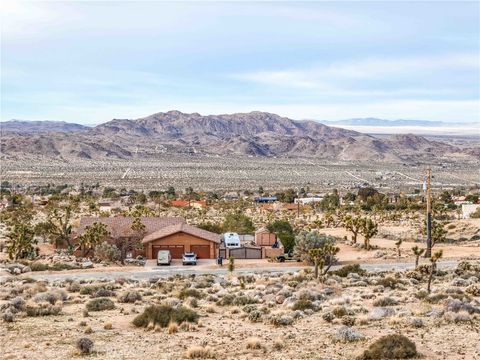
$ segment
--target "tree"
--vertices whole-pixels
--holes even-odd
[[[221,234],[223,231],[222,225],[216,223],[210,222],[205,222],[198,224],[197,227],[205,230],[219,234]]]
[[[232,274],[235,268],[235,258],[232,256],[229,257],[228,271]]]
[[[404,240],[400,239],[396,242],[395,243],[395,247],[396,245],[398,257],[401,257],[401,248],[400,248],[403,241]]]
[[[313,262],[315,267],[314,275],[317,280],[319,273],[319,269],[322,277],[326,274],[335,261],[335,256],[340,250],[340,248],[336,246],[332,243],[328,242],[323,246],[319,248],[309,249],[309,255]],[[327,266],[325,271],[322,270],[326,264]]]
[[[414,246],[413,248],[412,246],[412,251],[415,256],[415,269],[419,268],[418,267],[419,261],[420,256],[424,253],[425,249],[423,248],[419,248],[418,246]]]
[[[301,231],[295,238],[295,243],[294,252],[295,256],[308,263],[313,264],[313,260],[310,256],[310,250],[323,247],[327,244],[335,244],[336,239],[333,237],[325,234],[321,234],[316,231],[309,231],[311,232]]]
[[[290,253],[294,249],[295,243],[294,229],[288,221],[284,220],[277,220],[267,225],[268,232],[275,233],[282,244],[286,253]]]
[[[352,232],[352,239],[353,243],[357,243],[357,237],[363,227],[365,219],[359,216],[353,216],[349,214],[343,217],[342,221],[345,227],[348,231]]]
[[[427,292],[430,293],[431,291],[431,284],[433,277],[433,276],[436,271],[436,266],[437,262],[443,255],[443,250],[438,250],[440,251],[435,252],[430,259],[431,264],[429,268],[429,275],[427,287]]]
[[[7,246],[8,255],[11,260],[17,260],[20,258],[24,258],[36,255],[35,254],[34,244],[37,242],[34,239],[34,230],[30,225],[26,224],[15,224],[12,229],[8,232],[7,237],[9,240]]]
[[[446,239],[447,232],[444,227],[442,223],[432,219],[431,228],[432,247],[437,243],[444,242]],[[422,234],[425,235],[427,234],[426,222],[423,226],[422,230]]]
[[[51,235],[54,230],[52,223],[48,221],[44,221],[46,222],[41,222],[36,225],[35,224],[34,230],[35,234],[43,239],[43,242],[45,242],[49,239]]]
[[[109,234],[109,233],[105,224],[98,222],[94,222],[94,223],[86,227],[84,233],[77,237],[78,246],[82,249],[83,257],[86,257],[90,251],[98,245],[102,243]]]
[[[365,218],[362,225],[361,233],[364,237],[364,246],[366,250],[370,250],[370,239],[378,233],[378,224],[369,218]]]
[[[235,232],[241,234],[245,234],[254,232],[255,228],[252,221],[250,217],[240,212],[237,212],[226,215],[223,225],[224,232],[225,231]]]
[[[67,206],[55,208],[49,215],[48,221],[50,224],[49,226],[51,230],[50,238],[54,243],[58,247],[65,243],[70,249],[72,247],[71,238],[71,233],[72,229],[71,222],[73,215],[73,210],[72,206],[68,205]]]

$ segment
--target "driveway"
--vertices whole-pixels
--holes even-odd
[[[175,275],[200,275],[207,274],[220,275],[228,273],[227,264],[222,267],[200,266],[184,266],[176,264],[172,266],[153,267],[149,266],[132,270],[118,271],[109,271],[108,268],[103,271],[66,271],[54,273],[49,273],[45,272],[39,273],[28,273],[18,276],[32,278],[36,280],[57,281],[62,281],[67,279],[82,280],[101,280],[99,279],[113,280],[119,278],[127,278],[139,280],[156,279],[166,278]],[[309,266],[276,266],[264,264],[266,266],[258,267],[247,267],[239,268],[234,271],[235,274],[262,273],[285,273],[298,271]],[[387,271],[400,271],[414,268],[413,262],[392,262],[390,263],[360,264],[362,268],[368,271],[374,272]],[[446,260],[438,262],[438,268],[443,269],[451,269],[457,267],[458,260]],[[0,276],[0,283],[6,279],[13,276],[8,275],[6,276]],[[341,265],[333,266],[332,270],[342,267],[342,263]],[[428,263],[425,259],[423,263]]]

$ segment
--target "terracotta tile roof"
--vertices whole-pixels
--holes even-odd
[[[183,222],[184,223],[179,223],[170,225],[159,230],[144,237],[141,243],[147,243],[179,232],[183,232],[203,239],[218,243],[220,243],[220,235],[206,230],[201,229]]]
[[[127,236],[133,235],[133,232],[131,228],[134,217],[115,216],[117,217],[96,217],[93,216],[89,217],[81,217],[80,224],[77,230],[77,235],[80,235],[84,233],[86,227],[96,222],[100,222],[106,225],[112,237]],[[145,231],[147,236],[161,229],[175,224],[184,223],[184,219],[180,217],[140,217],[141,221],[145,226]]]

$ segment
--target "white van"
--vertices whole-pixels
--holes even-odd
[[[241,246],[240,242],[240,238],[238,234],[236,233],[230,232],[226,232],[228,233],[224,233],[223,238],[225,245],[228,248],[237,248]]]
[[[171,255],[169,250],[159,250],[157,254],[157,266],[164,265],[170,265],[171,263]]]

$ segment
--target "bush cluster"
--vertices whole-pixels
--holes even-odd
[[[151,324],[160,326],[161,327],[167,327],[170,322],[174,322],[178,324],[181,324],[185,322],[195,323],[198,321],[199,315],[193,310],[183,306],[175,307],[168,305],[153,305],[146,308],[143,313],[134,318],[133,324],[138,327],[146,327]]]

